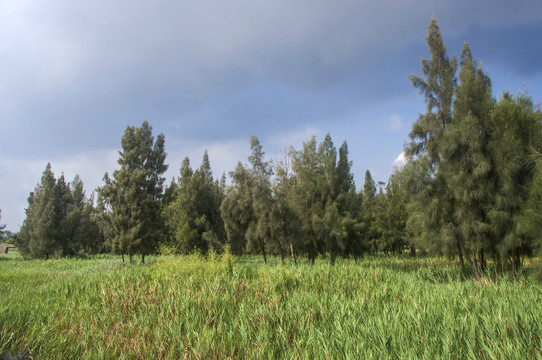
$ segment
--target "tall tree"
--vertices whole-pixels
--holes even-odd
[[[301,223],[300,230],[301,230],[300,241],[303,252],[308,255],[310,260],[314,263],[318,254],[323,252],[324,246],[317,232],[318,228],[319,220],[322,216],[323,210],[322,200],[324,197],[323,189],[321,185],[323,177],[321,172],[320,159],[317,149],[317,145],[316,138],[313,136],[311,140],[303,143],[303,149],[298,151],[291,149],[292,165],[292,169],[294,173],[294,182],[292,194],[292,203]]]
[[[122,254],[127,254],[131,257],[135,254],[141,254],[141,259],[144,264],[145,255],[151,253],[164,234],[164,227],[160,201],[162,197],[164,179],[162,175],[168,168],[164,163],[166,155],[164,147],[165,139],[164,134],[159,134],[155,142],[152,133],[152,127],[145,120],[139,128],[128,126],[121,140],[122,149],[118,162],[120,169],[114,171],[112,180],[106,172],[104,176],[105,185],[100,189],[112,208],[111,220],[115,233],[113,248]]]
[[[489,214],[495,235],[500,241],[498,247],[502,260],[508,259],[514,274],[518,273],[523,265],[523,256],[528,253],[531,246],[530,238],[540,238],[537,218],[540,207],[539,203],[540,195],[540,169],[539,165],[533,172],[532,152],[539,153],[542,149],[542,112],[533,105],[532,99],[522,94],[513,96],[505,92],[495,105],[492,113],[493,125],[493,131],[489,149],[496,172],[496,189],[493,203]],[[539,163],[539,159],[535,156],[535,162]]]
[[[55,210],[54,206],[55,198],[55,179],[49,162],[42,175],[40,182],[30,194],[28,198],[28,208],[25,210],[26,216],[20,231],[20,249],[23,256],[37,258],[47,258],[60,253],[62,249],[61,245],[57,241],[57,231],[55,221]]]
[[[61,221],[61,232],[64,239],[62,242],[63,246],[64,254],[70,256],[93,254],[100,252],[104,249],[104,239],[101,235],[99,224],[97,221],[96,212],[93,202],[93,198],[87,200],[85,194],[82,181],[77,174],[73,181],[68,184],[69,194],[64,193],[64,198],[67,199],[66,204],[66,212],[65,216]]]
[[[385,193],[380,192],[377,198],[377,203],[375,217],[375,225],[376,231],[379,235],[377,242],[377,249],[386,253],[394,253],[398,255],[402,252],[405,246],[409,244],[406,229],[407,214],[406,210],[407,196],[406,190],[399,172],[394,172],[388,181]]]
[[[376,222],[376,214],[378,210],[379,199],[377,197],[377,191],[375,183],[369,170],[366,170],[363,189],[363,200],[362,204],[363,212],[363,219],[365,226],[365,242],[372,253],[375,253],[378,249],[377,241],[378,237],[378,228]]]
[[[254,210],[252,204],[252,179],[250,171],[239,162],[235,170],[230,173],[232,180],[232,185],[228,187],[224,198],[220,206],[221,216],[224,222],[227,237],[227,241],[233,254],[242,255],[245,251],[247,242],[246,235],[249,226],[254,220]]]
[[[411,75],[410,79],[414,87],[419,89],[425,100],[427,107],[427,112],[420,115],[418,119],[414,124],[410,134],[411,142],[407,147],[408,156],[427,154],[433,164],[439,165],[439,142],[444,128],[451,122],[453,98],[457,80],[456,79],[457,62],[454,56],[450,61],[446,53],[446,48],[441,36],[440,29],[434,16],[428,26],[428,35],[426,39],[431,55],[431,59],[421,59],[422,72],[425,78]]]
[[[456,78],[457,62],[455,58],[449,59],[446,53],[446,49],[436,19],[432,18],[428,27],[428,35],[426,39],[431,55],[430,59],[422,59],[421,64],[423,77],[410,76],[413,86],[419,89],[425,100],[427,107],[425,114],[420,114],[418,120],[414,123],[410,135],[411,142],[404,148],[409,159],[416,158],[416,169],[410,173],[419,177],[418,181],[423,181],[426,185],[412,194],[411,199],[409,226],[411,231],[416,234],[415,240],[429,240],[416,244],[423,249],[439,253],[445,252],[450,254],[459,244],[455,236],[457,232],[453,216],[454,212],[453,196],[448,189],[445,178],[439,170],[441,163],[441,141],[444,130],[452,121],[453,98],[457,82]]]
[[[111,210],[103,196],[102,192],[99,190],[97,194],[96,207],[91,217],[93,222],[97,225],[98,229],[98,238],[101,245],[101,251],[108,252],[113,251],[113,241],[115,237],[113,226],[111,220]]]
[[[440,145],[441,155],[439,173],[445,177],[447,192],[452,194],[454,209],[453,218],[457,231],[459,246],[467,250],[469,263],[475,278],[480,277],[485,270],[486,265],[485,256],[485,250],[491,249],[490,238],[490,226],[486,211],[491,201],[492,189],[492,169],[488,151],[488,144],[491,133],[491,123],[490,114],[493,103],[491,92],[491,83],[489,78],[473,59],[469,46],[466,42],[462,50],[461,67],[459,75],[460,82],[455,93],[453,116],[452,120],[444,130]]]
[[[193,172],[188,158],[184,159],[178,184],[175,188],[175,192],[167,210],[169,227],[173,229],[175,237],[183,252],[189,252],[195,249],[203,253],[212,248],[219,250],[224,243],[224,227],[220,212],[221,194],[218,183],[213,181],[208,155],[205,150],[202,163],[199,169]]]
[[[315,217],[316,224],[316,233],[324,247],[321,252],[329,252],[331,265],[335,262],[336,256],[343,251],[346,245],[346,235],[342,228],[342,218],[336,202],[338,195],[337,160],[337,152],[329,133],[325,137],[323,142],[319,146],[320,177],[318,183],[320,188],[322,212]]]
[[[533,176],[532,183],[529,189],[529,194],[526,202],[523,208],[522,215],[519,221],[518,228],[522,229],[524,234],[532,239],[532,246],[534,251],[536,251],[539,258],[542,258],[542,233],[540,230],[542,227],[542,153],[533,148],[530,160],[533,167]],[[515,239],[511,236],[506,236],[502,249],[505,253],[506,258],[510,260],[513,273],[517,274],[521,271],[523,264],[523,258],[526,248],[525,238],[520,237]],[[538,276],[542,280],[542,263],[539,259],[539,269]],[[509,224],[509,214],[503,215],[505,224]],[[537,117],[542,118],[542,114],[539,109],[536,111]],[[514,231],[514,226],[508,229]]]
[[[335,201],[337,205],[338,211],[341,216],[341,227],[345,233],[344,246],[342,250],[342,256],[353,256],[357,258],[361,256],[365,250],[365,244],[363,240],[362,234],[365,225],[362,216],[362,198],[357,192],[353,174],[351,171],[352,163],[348,158],[348,146],[345,140],[340,148],[336,170],[336,189],[337,197]]]
[[[361,254],[360,230],[359,205],[351,170],[351,163],[348,159],[348,148],[345,141],[341,147],[337,157],[337,151],[328,133],[323,142],[318,145],[314,136],[311,141],[303,143],[303,149],[299,151],[291,150],[293,177],[292,175],[290,201],[300,223],[300,248],[313,262],[318,255],[328,256],[332,265],[337,256],[346,256],[351,254],[357,257]],[[350,251],[349,246],[356,250]]]
[[[269,248],[269,243],[271,239],[271,210],[273,206],[273,201],[271,189],[271,182],[272,168],[269,162],[265,161],[263,148],[256,136],[251,136],[250,143],[252,152],[248,159],[251,166],[252,203],[254,216],[254,221],[250,223],[247,232],[247,250],[260,252],[267,263],[267,248]]]
[[[73,200],[71,191],[69,185],[65,180],[64,173],[55,181],[54,192],[54,201],[53,199],[54,214],[55,242],[61,246],[62,246],[62,253],[72,255],[74,254],[70,251],[71,241],[67,232],[66,218],[72,207]]]
[[[285,149],[283,159],[275,165],[275,176],[272,190],[273,194],[273,205],[271,213],[271,235],[273,240],[271,246],[273,251],[280,254],[281,262],[284,263],[284,258],[287,251],[289,251],[294,264],[296,264],[296,257],[294,247],[298,248],[297,240],[299,236],[298,232],[299,221],[293,207],[289,201],[292,191],[293,180],[290,170],[290,157]]]
[[[77,175],[72,184],[66,182],[63,174],[56,181],[49,162],[46,167],[40,182],[29,196],[25,219],[19,235],[18,244],[22,254],[26,257],[39,258],[55,256],[78,256],[95,253],[102,250],[103,243],[94,214],[93,201],[85,198],[82,181]]]

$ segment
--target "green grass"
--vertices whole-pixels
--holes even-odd
[[[290,265],[282,266],[275,257],[265,266],[259,257],[238,257],[233,267],[220,257],[207,261],[197,256],[175,256],[149,257],[147,265],[122,265],[120,257],[104,256],[83,260],[23,261],[18,255],[1,255],[0,263],[0,353],[43,359],[72,359],[125,358],[155,359],[202,358],[339,358],[362,359],[378,358],[521,359],[542,358],[542,286],[526,277],[519,280],[501,277],[494,281],[461,281],[457,265],[444,259],[417,259],[369,258],[360,261],[340,260],[332,267],[322,260],[313,266],[303,261],[296,267]]]

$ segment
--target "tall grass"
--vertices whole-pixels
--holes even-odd
[[[150,257],[147,266],[122,264],[119,257],[105,256],[84,260],[24,261],[11,255],[0,257],[0,353],[43,359],[85,359],[108,358],[132,359],[223,358],[424,358],[518,358],[542,358],[542,287],[526,278],[515,280],[502,277],[495,281],[461,281],[457,266],[442,259],[407,259],[373,258],[360,261],[338,260],[334,267],[322,260],[313,266],[302,261],[298,266],[282,266],[277,258],[264,265],[255,257],[232,258],[215,256],[208,260],[198,255]]]

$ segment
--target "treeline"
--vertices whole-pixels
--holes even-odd
[[[409,195],[407,227],[415,247],[458,256],[463,270],[466,261],[472,270],[473,276],[478,278],[488,271],[487,257],[492,257],[496,264],[510,264],[514,273],[522,270],[524,257],[533,253],[534,248],[541,245],[538,227],[540,202],[540,174],[536,166],[536,153],[542,148],[541,113],[539,107],[534,107],[531,99],[522,94],[513,97],[506,93],[496,101],[493,97],[490,78],[473,58],[468,42],[463,46],[458,76],[456,57],[449,59],[436,22],[433,18],[429,24],[427,41],[431,55],[430,59],[421,61],[423,77],[411,76],[412,83],[424,97],[427,107],[426,113],[419,116],[410,134],[411,141],[405,148],[411,160],[402,172],[406,180]]]
[[[66,183],[64,175],[55,179],[49,162],[44,171],[40,182],[29,196],[25,219],[17,237],[17,245],[21,253],[26,257],[43,258],[92,254],[104,251],[105,238],[100,231],[98,218],[99,209],[94,207],[93,200],[86,198],[82,182],[77,175],[71,183]]]
[[[369,253],[401,254],[406,251],[413,255],[417,252],[458,257],[463,271],[468,266],[476,279],[489,271],[488,258],[495,266],[510,267],[514,273],[520,272],[525,258],[542,247],[540,232],[542,195],[542,113],[528,96],[503,94],[498,100],[493,97],[490,79],[473,57],[468,44],[464,45],[458,67],[456,57],[448,58],[436,20],[429,23],[427,40],[431,57],[422,61],[422,77],[412,76],[411,81],[424,97],[428,109],[414,124],[405,150],[408,160],[405,166],[395,170],[388,182],[375,184],[368,170],[361,190],[355,186],[346,141],[337,149],[328,134],[320,144],[313,137],[299,149],[290,148],[279,161],[269,161],[255,135],[250,140],[251,153],[245,164],[240,162],[230,174],[231,182],[227,185],[225,176],[214,178],[206,151],[199,169],[193,169],[187,157],[181,165],[180,176],[165,187],[163,175],[167,169],[164,134],[154,139],[151,126],[145,121],[141,127],[128,127],[122,138],[118,170],[104,176],[104,185],[98,189],[98,202],[85,198],[80,179],[66,185],[63,175],[56,181],[48,164],[40,183],[30,195],[26,219],[18,238],[22,253],[32,257],[65,256],[105,251],[144,258],[162,245],[179,252],[221,250],[227,245],[234,254],[260,254],[265,262],[269,253],[296,261],[296,256],[307,256],[312,262],[321,255],[333,263],[337,257],[359,257]]]

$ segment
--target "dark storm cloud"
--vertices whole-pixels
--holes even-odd
[[[469,28],[464,37],[465,41],[468,41],[477,58],[481,59],[484,63],[489,62],[502,65],[507,71],[515,75],[526,78],[531,78],[538,74],[542,73],[542,43],[539,38],[542,38],[542,21],[532,23],[522,24],[513,27],[509,26],[494,28],[490,28],[478,25],[473,25]]]

